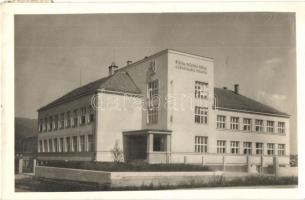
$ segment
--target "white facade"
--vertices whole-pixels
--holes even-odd
[[[50,117],[64,113],[65,125],[67,121],[67,112],[79,109],[79,124],[73,128],[66,127],[62,129],[47,131],[41,130],[38,136],[39,160],[82,160],[113,161],[111,149],[118,143],[120,149],[124,150],[126,160],[145,160],[150,163],[199,163],[212,165],[227,164],[244,164],[250,161],[256,165],[267,165],[272,164],[272,156],[278,156],[280,164],[285,165],[289,164],[289,116],[275,113],[264,113],[246,110],[235,110],[227,108],[220,108],[215,104],[214,83],[214,64],[213,59],[170,50],[165,50],[117,70],[113,76],[119,73],[127,73],[142,94],[136,94],[108,89],[102,89],[95,92],[61,102],[50,108],[40,110],[38,115],[39,121],[39,127],[43,126]],[[54,149],[54,141],[50,150],[49,139],[57,138],[58,146],[60,146],[60,138],[64,138],[64,145],[67,146],[66,138],[77,136],[77,144],[81,146],[80,137],[85,136],[85,150],[77,146],[78,151],[68,151],[65,146],[64,153]],[[85,107],[89,110],[94,96],[94,104],[99,108],[94,110],[94,119],[91,123],[89,111],[85,115],[86,123],[81,125],[81,108]],[[263,120],[262,129],[256,129],[256,120]],[[93,148],[89,150],[90,142],[88,136],[93,138],[92,143]],[[261,142],[262,154],[260,154],[260,146],[256,144]]]

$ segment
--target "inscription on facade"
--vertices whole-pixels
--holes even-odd
[[[179,60],[175,60],[175,67],[176,69],[188,71],[198,73],[207,74],[207,68],[204,66],[199,64],[195,64],[190,62],[187,62]]]

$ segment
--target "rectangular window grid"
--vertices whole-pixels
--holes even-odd
[[[285,154],[285,144],[278,144],[278,155],[280,156],[284,156]]]
[[[195,136],[195,152],[204,153],[206,153],[207,152],[208,138],[203,136]]]
[[[251,119],[247,118],[244,118],[243,121],[243,130],[246,131],[251,131]]]
[[[268,119],[267,124],[267,132],[272,133],[274,132],[274,121],[269,121]]]
[[[217,115],[217,128],[220,129],[225,129],[226,127],[226,116],[221,115]]]
[[[258,132],[263,132],[263,120],[256,119],[255,122],[255,131]]]
[[[252,143],[250,142],[244,142],[243,145],[243,153],[246,155],[251,155],[252,153]]]
[[[285,123],[283,122],[278,122],[278,133],[284,134],[285,132]]]
[[[208,120],[208,108],[203,107],[195,106],[195,123],[202,124],[207,124]]]
[[[218,154],[222,154],[226,153],[226,141],[222,140],[217,140],[217,152]]]
[[[239,128],[239,117],[231,117],[230,120],[230,129],[234,130],[238,130]]]
[[[267,155],[274,155],[275,144],[273,143],[267,143]]]
[[[230,145],[231,149],[231,153],[234,154],[239,154],[239,148],[240,150],[239,141],[231,141]]]
[[[195,98],[203,99],[207,99],[208,95],[208,83],[197,81],[195,81]]]

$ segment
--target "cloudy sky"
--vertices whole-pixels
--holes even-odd
[[[168,48],[215,58],[215,84],[219,87],[227,86],[233,90],[233,84],[240,83],[240,93],[260,101],[292,115],[291,120],[291,136],[292,153],[296,153],[296,79],[295,16],[290,13],[187,13],[184,14],[102,14],[80,15],[20,15],[15,17],[15,112],[17,117],[37,118],[37,109],[80,85],[80,69],[82,69],[81,83],[84,84],[106,76],[108,72],[108,67],[114,59],[118,66],[124,66],[127,60],[136,61],[161,50]]]

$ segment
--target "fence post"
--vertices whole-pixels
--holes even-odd
[[[275,156],[273,158],[273,168],[274,172],[273,170],[275,176],[277,177],[278,176],[279,164],[278,158],[279,157]]]
[[[19,164],[18,173],[21,174],[22,174],[23,170],[23,160],[21,157],[19,160]]]

